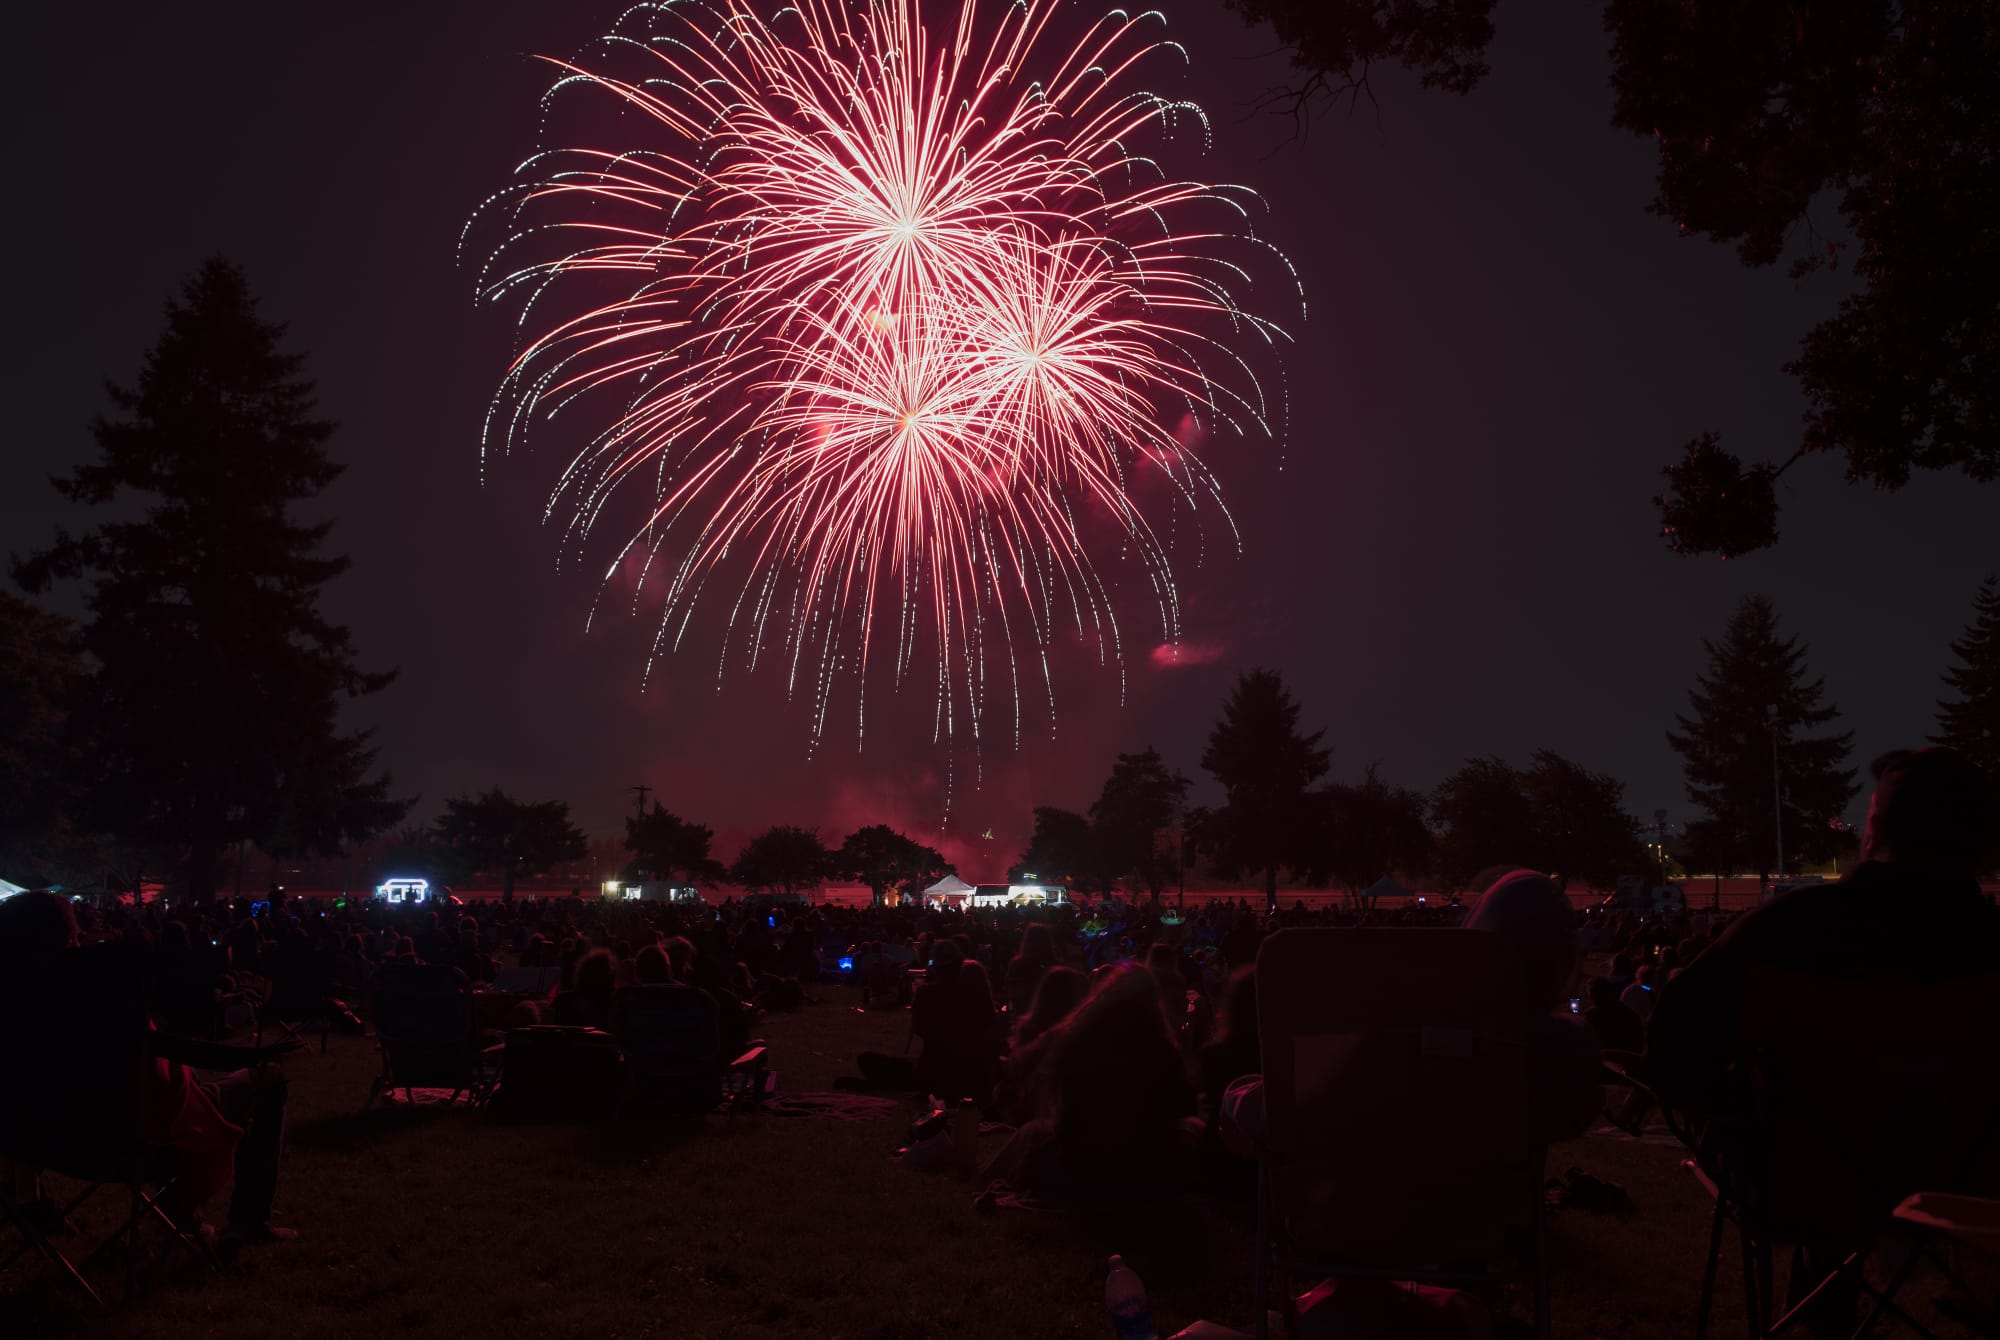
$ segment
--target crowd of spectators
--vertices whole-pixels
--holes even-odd
[[[1653,912],[1575,909],[1550,877],[1522,870],[1496,871],[1466,903],[1260,908],[1243,901],[1207,900],[1190,909],[1113,900],[1031,909],[974,910],[755,903],[624,903],[576,897],[406,908],[272,895],[188,909],[64,902],[49,895],[21,895],[0,906],[8,988],[17,994],[53,956],[92,946],[120,946],[161,1034],[212,1039],[253,1020],[290,976],[322,973],[333,995],[359,1008],[377,977],[408,963],[442,968],[505,1001],[505,1025],[542,1022],[616,1030],[619,987],[654,983],[694,986],[715,1000],[722,1054],[745,1045],[758,1012],[797,1008],[836,977],[861,988],[862,1007],[907,1014],[905,1049],[860,1053],[852,1085],[970,1103],[1018,1131],[989,1171],[1047,1194],[1097,1199],[1177,1191],[1199,1180],[1227,1193],[1247,1192],[1260,1056],[1255,962],[1261,941],[1287,926],[1471,926],[1511,939],[1521,953],[1537,1022],[1530,1055],[1540,1127],[1551,1140],[1583,1131],[1603,1110],[1601,1053],[1622,1057],[1674,1104],[1710,1103],[1732,1058],[1744,976],[1758,962],[1836,978],[1931,981],[2000,969],[2000,915],[1976,881],[1988,805],[1981,776],[1950,751],[1930,749],[1882,759],[1861,863],[1839,882],[1793,892],[1736,918],[1698,908]],[[260,1065],[218,1082],[200,1081],[165,1048],[147,1059],[152,1134],[200,1168],[174,1212],[188,1217],[236,1171],[230,1230],[249,1242],[289,1236],[268,1221],[285,1100],[282,1079]],[[541,969],[552,981],[528,992],[495,990],[517,969]],[[36,1199],[33,1169],[11,1168],[13,1196]]]

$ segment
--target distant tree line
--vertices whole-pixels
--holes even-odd
[[[1014,870],[1101,892],[1121,883],[1159,898],[1165,874],[1198,859],[1216,877],[1256,879],[1273,902],[1282,878],[1315,886],[1332,884],[1357,897],[1383,877],[1432,880],[1445,892],[1466,889],[1483,870],[1511,863],[1536,868],[1585,887],[1608,888],[1620,877],[1663,873],[1668,853],[1648,853],[1643,825],[1625,809],[1623,783],[1550,749],[1533,751],[1523,767],[1490,755],[1470,759],[1427,794],[1391,784],[1371,762],[1358,783],[1326,782],[1331,756],[1322,731],[1302,731],[1300,707],[1277,674],[1255,668],[1239,677],[1209,734],[1200,763],[1225,796],[1215,809],[1187,806],[1188,781],[1152,750],[1120,756],[1087,813],[1046,806],[1035,809],[1032,838]],[[1688,800],[1698,814],[1673,844],[1680,866],[1725,877],[1747,872],[1770,878],[1856,853],[1858,837],[1843,816],[1858,791],[1850,733],[1831,729],[1838,715],[1797,640],[1782,638],[1771,602],[1750,596],[1732,614],[1719,641],[1704,643],[1707,663],[1666,741],[1682,757]],[[1933,743],[1952,745],[2000,779],[2000,578],[1988,577],[1977,596],[1973,622],[1955,643]],[[1987,866],[2000,870],[2000,836]]]

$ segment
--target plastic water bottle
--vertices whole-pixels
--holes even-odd
[[[1137,1274],[1125,1265],[1121,1256],[1113,1255],[1109,1262],[1110,1268],[1105,1287],[1106,1304],[1116,1340],[1157,1340],[1144,1287]]]

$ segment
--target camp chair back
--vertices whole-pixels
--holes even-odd
[[[1733,1217],[1741,1230],[1747,1303],[1753,1334],[1786,1327],[1799,1308],[1770,1323],[1774,1246],[1803,1246],[1854,1254],[1839,1270],[1873,1293],[1858,1270],[1870,1245],[1890,1223],[1897,1203],[1918,1191],[1989,1193],[2000,1187],[2000,975],[1916,984],[1831,979],[1759,965],[1746,975],[1737,1071],[1744,1106],[1715,1119],[1696,1170],[1717,1201],[1697,1331],[1705,1333],[1724,1221]]]
[[[618,1106],[621,1114],[634,1108],[681,1113],[701,1113],[714,1110],[722,1102],[724,1065],[719,1042],[717,1005],[709,995],[690,986],[665,984],[623,987],[613,996],[612,1024],[625,1057],[624,1090]]]
[[[266,956],[265,965],[272,991],[257,1013],[256,1040],[260,1045],[266,1021],[277,1022],[296,1034],[293,1024],[318,1023],[321,1053],[326,1051],[333,1009],[335,965],[332,953],[306,946],[279,946]]]
[[[1514,947],[1488,932],[1432,929],[1292,929],[1270,936],[1257,955],[1257,991],[1267,1129],[1261,1152],[1257,1318],[1267,1315],[1265,1269],[1272,1248],[1281,1264],[1326,1273],[1469,1283],[1538,1264],[1543,1144],[1535,1132],[1526,1045],[1534,1017]],[[1537,1287],[1538,1320],[1546,1316],[1543,1291]]]
[[[1921,984],[1869,983],[1824,978],[1759,967],[1747,977],[1742,1028],[1743,1070],[1750,1084],[1755,1153],[1747,1165],[1759,1175],[1763,1226],[1775,1242],[1861,1242],[1881,1228],[1901,1200],[1918,1191],[1989,1191],[1996,1189],[1994,1135],[2000,1124],[2000,976]]]
[[[127,1242],[127,1296],[136,1288],[137,1232],[143,1223],[162,1225],[199,1259],[201,1249],[174,1228],[155,1204],[171,1183],[171,1169],[164,1155],[141,1141],[135,1075],[150,1055],[142,964],[129,946],[113,945],[67,953],[4,984],[0,1009],[10,1025],[0,1031],[0,1069],[12,1098],[0,1102],[0,1158],[85,1184],[59,1206],[66,1217],[102,1188],[116,1185],[131,1192],[130,1212],[103,1246],[123,1235]],[[96,1251],[76,1260],[10,1204],[10,1215],[23,1243],[0,1263],[2,1270],[29,1249],[38,1251],[100,1305],[105,1301],[83,1272]]]
[[[480,1056],[472,993],[449,968],[433,965],[387,964],[376,974],[371,1010],[383,1057],[383,1072],[375,1079],[369,1103],[386,1090],[450,1089],[454,1100],[463,1093],[477,1103],[485,1098],[491,1078]]]
[[[156,952],[152,966],[155,1004],[163,1026],[177,1036],[205,1039],[217,1038],[226,1032],[224,1014],[230,999],[220,988],[221,975],[227,966],[227,954],[205,942],[185,950]]]

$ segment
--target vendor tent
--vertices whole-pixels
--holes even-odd
[[[1379,898],[1410,898],[1414,893],[1389,876],[1385,875],[1361,892],[1359,896],[1365,903],[1372,903]]]
[[[936,897],[957,897],[969,894],[973,891],[974,886],[960,879],[955,875],[949,874],[941,880],[924,890],[925,899]]]

